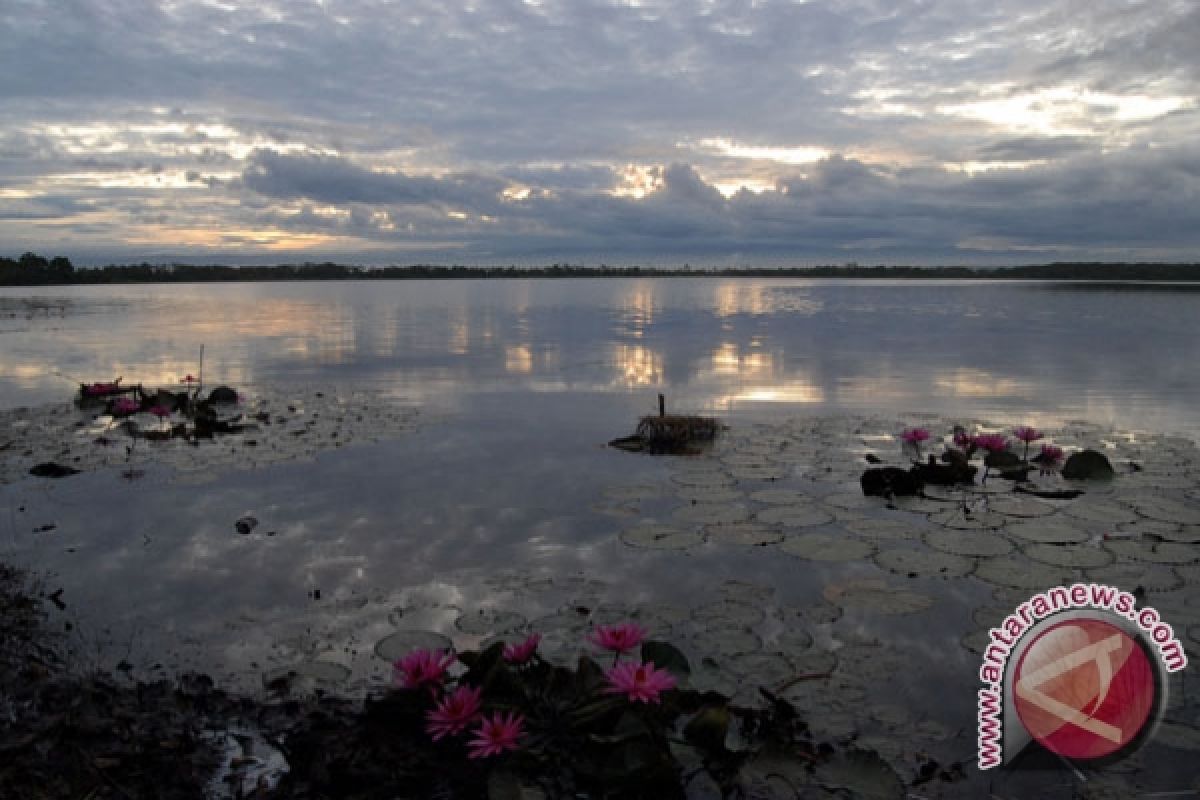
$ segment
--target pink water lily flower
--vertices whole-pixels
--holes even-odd
[[[953,435],[953,442],[958,448],[965,450],[972,444],[972,438],[963,428],[956,428]]]
[[[918,444],[929,439],[931,434],[927,428],[907,428],[902,432],[901,437],[904,442],[912,444]]]
[[[647,631],[632,621],[620,624],[608,626],[598,626],[589,634],[588,639],[595,645],[619,654],[629,652],[638,646],[644,639]]]
[[[978,448],[994,453],[1005,451],[1008,447],[1008,442],[1007,437],[1003,434],[980,434],[972,437],[972,443]]]
[[[444,679],[446,670],[455,660],[455,654],[450,651],[439,651],[419,649],[394,662],[394,681],[405,688],[417,688],[421,686],[433,686],[440,685]]]
[[[135,401],[129,398],[122,397],[114,401],[112,407],[112,413],[116,416],[127,416],[135,413],[140,409],[140,405]]]
[[[527,663],[533,658],[541,638],[540,633],[533,633],[521,643],[505,645],[503,649],[503,658],[508,663],[519,666]]]
[[[426,713],[426,730],[435,742],[448,735],[457,735],[463,731],[478,717],[481,705],[482,689],[477,687],[461,686],[437,702],[435,708]]]
[[[1058,467],[1064,456],[1064,452],[1062,448],[1051,444],[1045,444],[1041,446],[1040,453],[1031,460],[1040,465],[1042,474],[1044,475]]]
[[[1013,429],[1013,435],[1022,442],[1029,443],[1044,438],[1044,434],[1033,427],[1027,426],[1020,426]]]
[[[501,754],[507,750],[519,749],[518,739],[523,735],[524,717],[516,712],[510,712],[506,715],[497,711],[490,719],[486,717],[482,720],[474,738],[469,743],[468,757],[475,759]]]
[[[610,694],[623,694],[632,702],[652,703],[657,704],[661,701],[660,692],[676,687],[676,679],[666,670],[656,668],[652,662],[639,663],[633,662],[624,662],[613,667],[606,672],[606,677],[610,685],[604,691]]]
[[[161,405],[154,405],[147,412],[161,419],[171,416],[171,410]]]
[[[188,373],[181,381],[182,383],[189,384],[197,382],[197,379],[192,375]]]

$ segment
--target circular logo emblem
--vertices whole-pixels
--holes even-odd
[[[1096,619],[1072,619],[1043,630],[1024,652],[1014,671],[1013,701],[1020,720],[1031,736],[1047,749],[1066,758],[1085,760],[1110,756],[1135,741],[1146,726],[1156,705],[1157,693],[1154,669],[1141,644],[1120,628]]]

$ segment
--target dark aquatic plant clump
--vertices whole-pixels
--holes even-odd
[[[722,427],[716,419],[702,416],[664,414],[657,416],[646,416],[641,419],[634,435],[612,440],[608,445],[632,452],[645,452],[653,454],[683,455],[698,454],[716,439]]]

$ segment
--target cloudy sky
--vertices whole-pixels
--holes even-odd
[[[332,259],[354,263],[589,264],[1035,263],[1056,260],[1200,260],[1200,3],[1190,0],[479,0],[4,0],[0,10],[0,253],[66,254],[80,263],[134,260],[251,263]]]

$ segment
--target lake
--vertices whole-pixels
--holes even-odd
[[[754,679],[836,668],[833,686],[796,686],[794,699],[833,737],[859,734],[901,768],[918,743],[944,763],[973,761],[978,632],[1032,586],[971,574],[988,556],[939,549],[928,527],[938,508],[883,509],[862,501],[856,478],[868,450],[898,464],[900,428],[923,423],[941,437],[952,422],[1037,425],[1067,445],[1108,447],[1114,459],[1146,461],[1147,475],[1130,475],[1124,511],[1134,518],[1146,492],[1161,487],[1189,503],[1195,488],[1190,440],[1200,436],[1200,294],[1182,289],[1009,282],[905,282],[679,278],[48,287],[0,291],[0,407],[26,436],[48,417],[76,422],[61,406],[82,381],[114,379],[166,387],[202,369],[206,385],[232,385],[279,422],[305,415],[328,438],[319,446],[229,446],[182,472],[184,453],[159,463],[151,442],[115,463],[58,481],[21,477],[28,465],[12,453],[8,485],[0,485],[0,557],[41,571],[62,594],[79,663],[171,672],[195,667],[252,692],[281,670],[296,669],[319,685],[355,693],[388,680],[387,648],[436,633],[463,647],[531,626],[566,656],[586,624],[635,614],[699,654],[717,653],[719,668],[699,678],[738,696],[752,695]],[[662,392],[671,411],[716,415],[731,428],[715,453],[697,458],[654,458],[605,447],[655,410]],[[1186,557],[1156,563],[1160,605],[1176,609],[1181,636],[1200,615]],[[1176,749],[1151,746],[1127,763],[1122,777],[1164,790],[1185,787]],[[1189,683],[1173,686],[1173,747],[1196,748],[1194,667]],[[1119,523],[1048,509],[1092,538]],[[1097,567],[1124,578],[1143,566],[1110,547]],[[333,442],[332,413],[362,428],[353,443]],[[942,559],[945,570],[909,569],[895,551]],[[385,405],[398,422],[371,436],[372,414]],[[1170,535],[1200,558],[1185,518]],[[969,796],[988,781],[977,775],[944,791]],[[1007,532],[999,540],[1025,554],[1028,541]],[[234,530],[245,516],[258,522],[248,536]],[[840,536],[862,548],[839,557]]]

